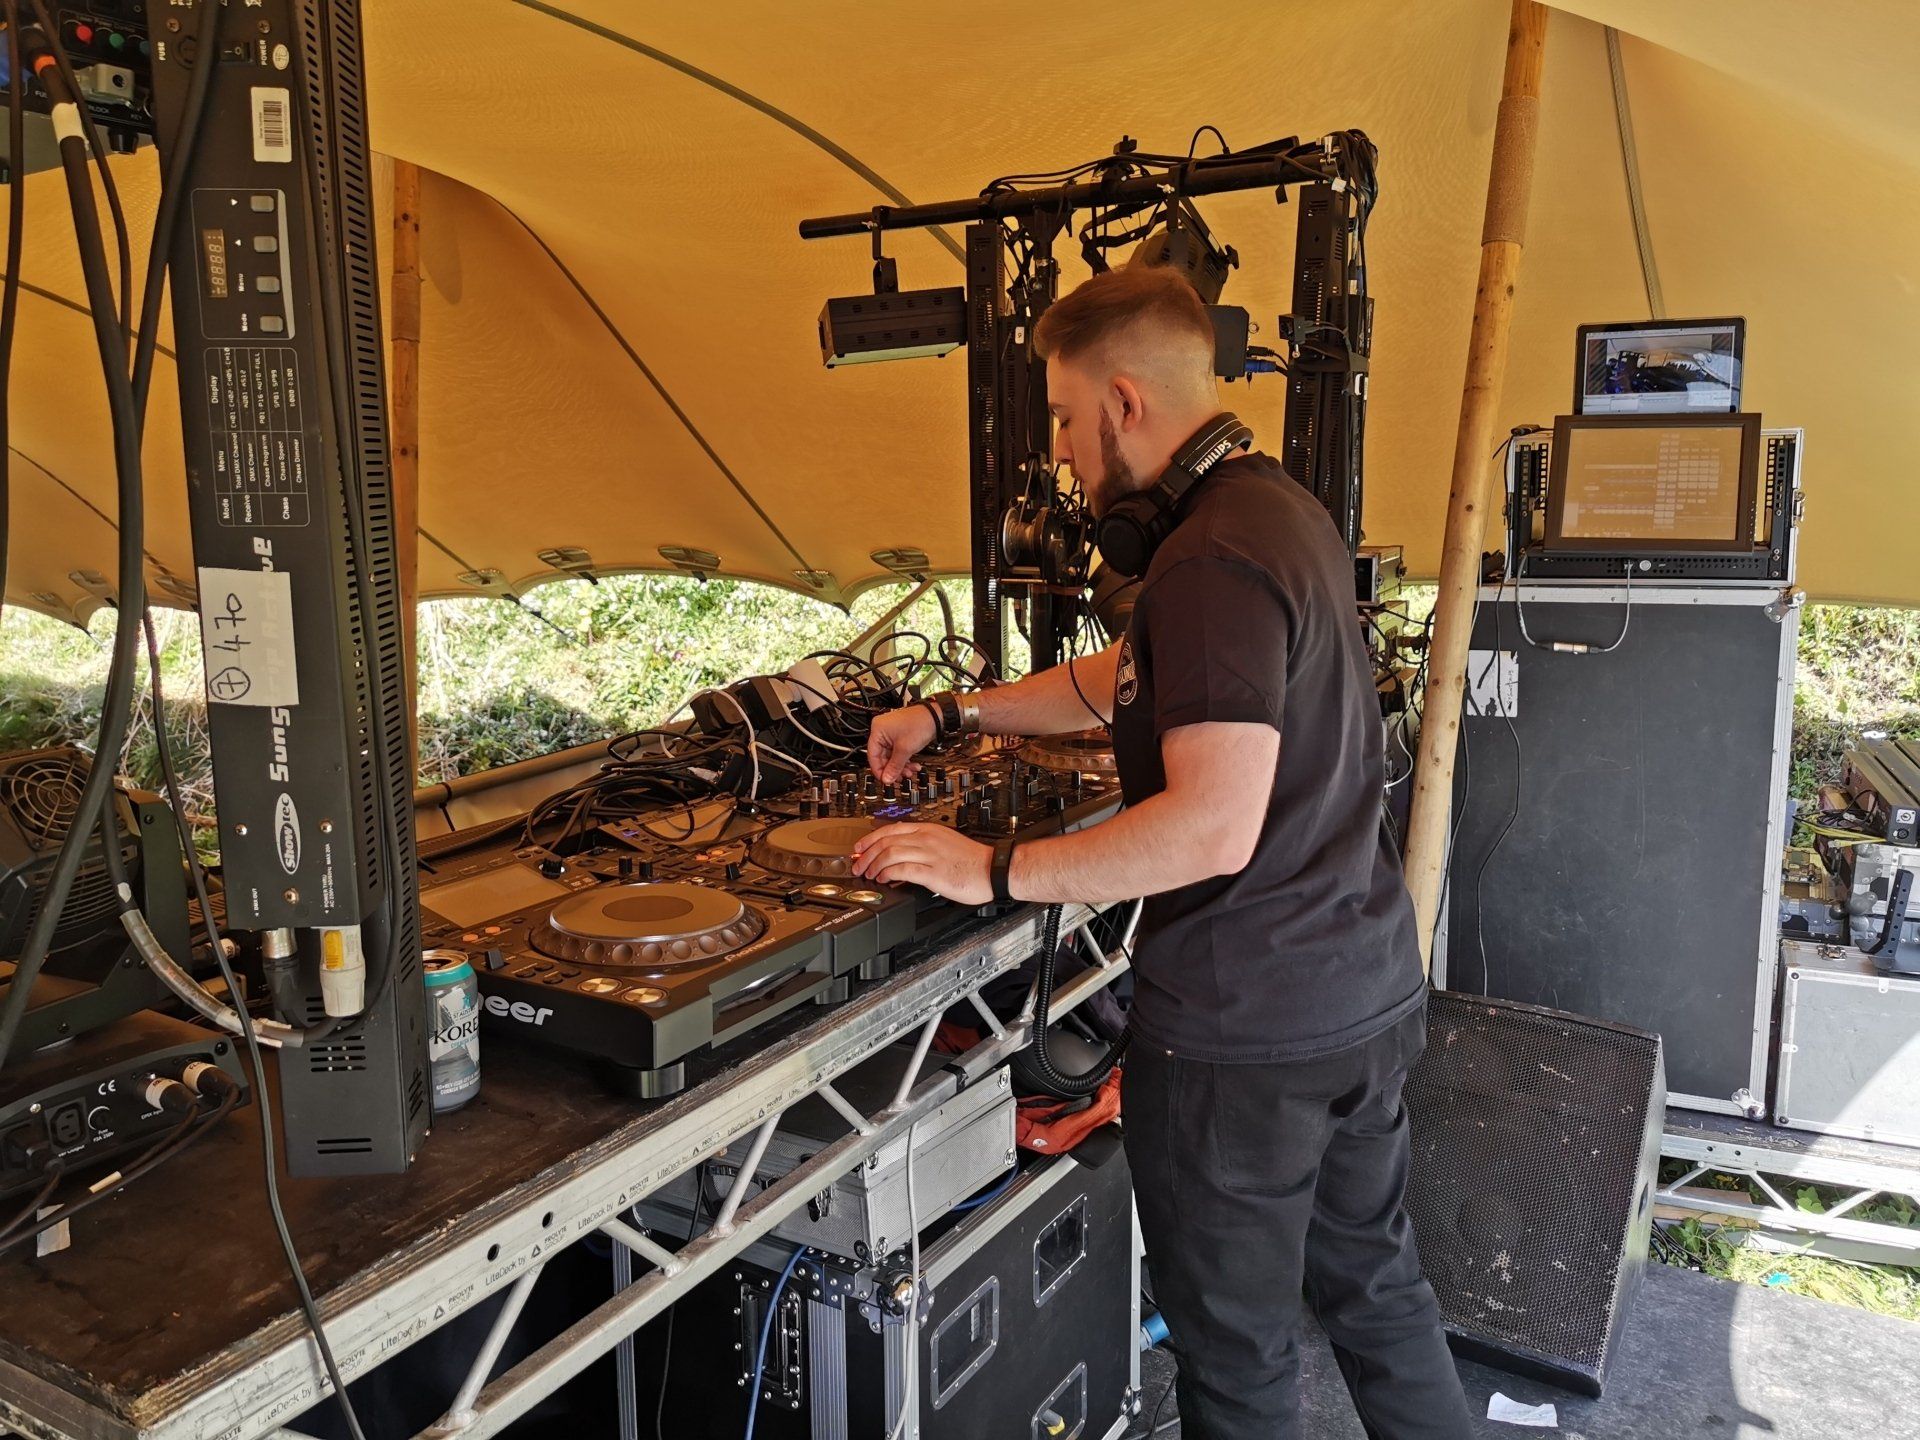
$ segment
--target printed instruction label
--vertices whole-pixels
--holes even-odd
[[[296,351],[288,347],[231,345],[206,350],[206,392],[217,517],[222,525],[240,528],[305,526],[311,522],[311,502],[304,447],[304,417],[300,404]]]
[[[201,567],[198,572],[203,648],[209,702],[256,707],[292,707],[299,703],[295,658],[290,576],[284,572]]]
[[[271,87],[254,87],[251,91],[253,158],[256,162],[292,163],[293,155],[291,135],[290,89]]]
[[[1510,717],[1518,714],[1518,669],[1516,652],[1472,649],[1468,656],[1466,712],[1469,717]]]

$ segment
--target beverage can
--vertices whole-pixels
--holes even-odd
[[[467,956],[462,951],[429,949],[422,953],[429,1008],[432,1105],[435,1115],[459,1109],[475,1096],[480,1084],[479,1045],[479,999],[476,976]]]

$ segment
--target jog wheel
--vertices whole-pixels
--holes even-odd
[[[661,967],[708,962],[738,950],[764,934],[768,924],[762,913],[723,891],[682,881],[605,886],[578,893],[554,905],[544,925],[535,927],[530,937],[533,948],[552,958],[589,965],[612,967]]]
[[[753,840],[749,858],[767,869],[792,876],[808,878],[844,878],[851,875],[853,846],[876,827],[869,817],[826,817],[790,822],[774,828]]]
[[[1055,736],[1036,737],[1025,742],[1018,751],[1019,758],[1032,765],[1053,771],[1113,774],[1117,771],[1110,733],[1101,727],[1085,731]]]

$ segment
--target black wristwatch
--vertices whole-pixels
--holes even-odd
[[[1009,889],[1010,867],[1016,843],[1012,837],[996,840],[993,845],[990,872],[993,902],[1001,904],[1013,903]]]
[[[958,703],[951,691],[931,696],[921,702],[933,715],[936,725],[935,739],[939,740],[960,730],[961,716]]]

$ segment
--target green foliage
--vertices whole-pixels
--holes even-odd
[[[1807,606],[1802,618],[1795,703],[1795,728],[1790,794],[1809,799],[1819,784],[1839,781],[1844,750],[1857,743],[1862,730],[1881,730],[1900,735],[1920,735],[1920,611],[1832,605]]]
[[[1900,1318],[1920,1320],[1920,1269],[1845,1261],[1809,1254],[1785,1254],[1750,1242],[1749,1232],[1737,1226],[1714,1226],[1695,1215],[1663,1226],[1652,1247],[1651,1258],[1669,1264],[1684,1263],[1720,1278],[1777,1288]],[[1904,1196],[1882,1196],[1849,1210],[1852,1219],[1920,1229],[1913,1203]],[[1772,1203],[1762,1190],[1743,1177],[1711,1172],[1692,1181],[1693,1187],[1730,1192],[1730,1197],[1762,1206]],[[1783,1188],[1801,1213],[1825,1214],[1845,1197],[1845,1191],[1826,1186],[1802,1185]],[[1670,1185],[1689,1171],[1684,1161],[1666,1160],[1661,1163],[1661,1183]]]
[[[905,584],[878,587],[855,600],[850,613],[793,593],[744,582],[656,576],[621,576],[595,584],[555,585],[536,591],[525,606],[499,601],[467,600],[423,603],[419,615],[419,779],[434,782],[669,720],[693,692],[748,674],[782,670],[809,652],[842,646],[906,595]],[[92,744],[115,626],[111,610],[100,611],[87,632],[13,608],[0,615],[0,752],[59,743]],[[192,805],[203,819],[211,816],[211,793],[199,635],[191,615],[162,610],[156,614],[169,733]],[[143,664],[140,698],[125,758],[126,771],[138,785],[159,787],[158,758]],[[937,639],[948,629],[938,599],[930,592],[907,610],[895,625]],[[971,585],[950,581],[943,584],[960,632],[971,628]]]
[[[422,782],[440,780],[667,720],[692,692],[745,674],[779,670],[810,651],[843,644],[905,595],[903,584],[869,591],[847,613],[801,595],[744,582],[647,575],[542,587],[524,605],[484,600],[428,602],[420,606],[418,747]],[[1803,618],[1791,793],[1809,798],[1819,782],[1838,780],[1842,751],[1866,728],[1920,734],[1920,612],[1811,605]],[[103,610],[86,633],[12,608],[0,620],[0,751],[84,739],[96,724],[114,616]],[[197,628],[186,615],[158,612],[169,723],[191,797],[203,816],[210,811],[204,708]],[[129,743],[127,767],[138,784],[159,784],[150,712],[144,702]],[[901,618],[902,627],[937,637],[947,629],[938,601],[928,594]],[[971,629],[970,586],[964,581],[944,584],[961,634]],[[1419,586],[1403,596],[1417,614],[1431,605],[1431,589]]]

